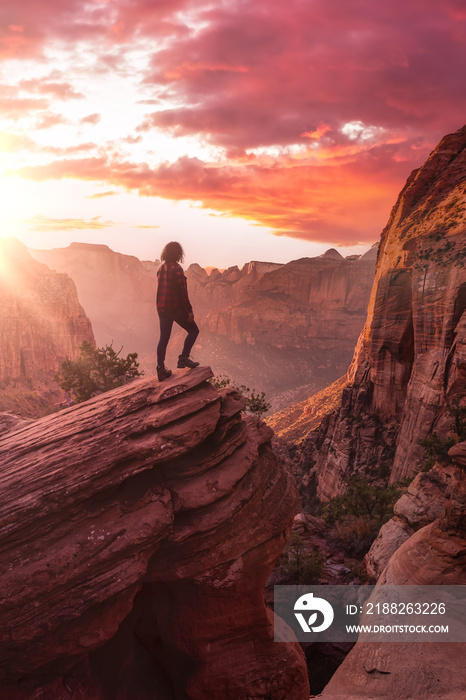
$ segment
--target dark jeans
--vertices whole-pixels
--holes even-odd
[[[183,349],[181,355],[188,357],[199,333],[199,329],[197,325],[194,321],[189,322],[186,316],[180,314],[176,316],[159,315],[160,325],[160,337],[157,349],[157,365],[160,366],[164,364],[167,346],[170,338],[173,324],[175,322],[188,332],[185,340]]]

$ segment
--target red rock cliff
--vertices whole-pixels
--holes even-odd
[[[208,699],[237,700],[269,698],[307,700],[309,692],[304,656],[298,644],[274,644],[270,613],[264,606],[263,592],[266,579],[282,549],[299,504],[293,479],[277,462],[270,446],[271,430],[255,420],[241,418],[242,398],[233,391],[218,392],[206,380],[212,375],[208,367],[180,371],[162,384],[150,379],[142,379],[23,428],[0,439],[0,484],[2,597],[0,601],[0,693],[2,698],[28,700],[42,696],[50,700],[105,700],[117,696],[141,700]]]
[[[40,375],[58,370],[62,360],[75,357],[82,340],[95,343],[90,322],[79,302],[75,285],[67,275],[54,272],[32,258],[25,247],[17,239],[0,239],[0,381],[23,379],[36,380]]]
[[[465,258],[466,126],[444,138],[422,168],[412,173],[400,195],[381,238],[375,278],[365,327],[359,339],[339,411],[327,420],[316,439],[317,455],[318,493],[323,498],[330,498],[340,490],[342,476],[355,470],[386,461],[390,465],[392,481],[413,474],[419,467],[424,452],[418,442],[435,430],[445,434],[451,421],[445,414],[446,405],[454,397],[464,392],[466,376],[466,285]]]

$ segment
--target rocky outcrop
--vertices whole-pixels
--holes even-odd
[[[257,345],[266,344],[276,348],[310,349],[315,348],[329,350],[332,343],[343,344],[346,340],[353,347],[365,318],[374,271],[376,249],[372,250],[357,260],[344,259],[336,250],[330,250],[318,257],[296,260],[262,276],[257,284],[247,290],[236,304],[227,309],[210,314],[206,322],[206,329],[212,333],[226,336],[238,344]]]
[[[202,325],[198,345],[199,355],[219,373],[225,372],[236,383],[249,385],[254,376],[255,387],[265,391],[275,411],[297,402],[322,389],[346,372],[358,336],[363,326],[374,275],[376,247],[361,257],[344,258],[333,249],[318,257],[296,260],[264,274],[256,283],[248,286],[234,302],[225,308],[211,311]]]
[[[438,519],[442,515],[445,505],[445,493],[454,476],[454,466],[437,464],[430,471],[419,473],[411,483],[406,491],[394,505],[394,516],[381,529],[365,558],[366,569],[369,575],[374,578],[378,578],[394,553],[414,532]]]
[[[309,691],[305,663],[299,645],[274,644],[270,615],[263,603],[264,584],[283,547],[299,504],[293,479],[277,462],[270,446],[271,430],[253,418],[241,418],[242,398],[232,390],[218,391],[209,383],[210,369],[200,367],[194,370],[181,370],[163,383],[145,378],[23,427],[0,440],[0,494],[2,519],[0,565],[2,571],[0,684],[2,698],[13,700],[45,697],[49,700],[104,700],[114,697],[158,700],[184,699],[308,698]]]
[[[320,697],[326,700],[411,700],[415,699],[430,700],[463,700],[465,696],[466,680],[466,668],[464,664],[466,643],[362,643],[358,642],[341,665]],[[453,447],[450,453],[457,464],[455,473],[446,492],[446,502],[442,516],[413,534],[393,555],[378,581],[378,585],[466,585],[466,442]]]
[[[348,386],[344,389],[340,409],[323,424],[311,447],[317,452],[318,495],[325,500],[339,492],[343,475],[384,462],[390,465],[392,481],[412,475],[419,469],[425,452],[419,442],[433,431],[445,435],[452,420],[445,414],[449,401],[463,392],[466,378],[466,274],[464,264],[466,252],[465,220],[466,164],[466,126],[454,134],[445,137],[422,168],[412,173],[400,195],[381,238],[374,284],[369,305],[366,324],[360,336],[348,375]]]

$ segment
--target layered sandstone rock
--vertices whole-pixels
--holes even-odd
[[[413,172],[402,191],[383,232],[377,259],[376,275],[369,305],[366,324],[358,342],[339,411],[328,419],[314,438],[314,446],[318,455],[317,471],[319,483],[318,492],[323,500],[334,496],[341,488],[343,475],[386,461],[390,465],[392,481],[411,475],[419,469],[425,452],[419,442],[433,431],[443,434],[448,432],[451,420],[445,413],[450,400],[463,392],[466,379],[466,273],[464,263],[466,252],[465,220],[466,164],[466,126],[457,132],[444,138],[421,169]]]
[[[378,578],[394,553],[414,532],[438,519],[444,511],[446,491],[454,476],[454,466],[437,464],[430,471],[419,473],[411,483],[406,491],[394,505],[394,516],[381,529],[365,558],[366,569],[371,577]]]
[[[293,698],[305,700],[309,693],[304,657],[298,645],[274,644],[270,615],[263,604],[264,583],[283,547],[299,504],[293,479],[279,466],[270,447],[271,430],[254,419],[241,419],[242,398],[233,391],[218,392],[206,380],[212,375],[208,367],[180,371],[163,383],[142,379],[23,428],[0,439],[0,492],[2,519],[0,566],[2,571],[0,683],[2,698],[16,700],[47,696],[48,700],[126,698],[142,700],[199,699]]]
[[[466,669],[464,662],[466,643],[362,643],[358,642],[337,671],[320,697],[330,700],[414,700],[463,700],[465,696],[466,680]],[[466,443],[462,442],[449,452],[457,464],[456,471],[446,492],[446,503],[441,517],[416,532],[395,552],[378,581],[378,585],[466,585]]]
[[[75,285],[67,275],[54,272],[32,258],[25,247],[15,238],[0,240],[0,409],[23,415],[34,415],[51,409],[54,403],[64,399],[63,394],[53,380],[53,376],[65,359],[75,357],[78,353],[80,344],[85,340],[94,344],[94,338],[90,322],[79,302]]]

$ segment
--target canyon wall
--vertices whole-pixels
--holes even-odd
[[[335,495],[342,489],[342,477],[355,471],[386,462],[390,469],[392,481],[412,475],[420,468],[425,450],[419,443],[434,431],[445,436],[452,420],[445,412],[451,400],[464,394],[466,375],[466,272],[464,262],[466,258],[466,126],[459,131],[444,138],[422,168],[412,173],[400,195],[382,235],[378,253],[375,280],[371,295],[365,327],[358,340],[339,410],[325,420],[307,447],[315,453],[319,496],[325,500]]]
[[[53,272],[32,258],[23,244],[12,238],[0,240],[0,381],[23,378],[34,379],[42,372],[56,371],[62,361],[75,356],[82,341],[94,342],[90,321],[78,301],[75,285],[67,275]]]
[[[12,238],[0,240],[0,409],[13,411],[22,415],[35,415],[51,408],[55,402],[63,400],[64,396],[53,380],[53,376],[65,359],[75,357],[83,340],[94,344],[94,338],[90,322],[79,302],[75,285],[67,275],[54,272],[32,258],[23,244]]]
[[[344,258],[335,250],[330,250],[318,257],[296,260],[264,274],[256,283],[247,287],[235,302],[225,308],[212,310],[201,327],[202,333],[198,340],[200,357],[217,371],[227,373],[236,383],[250,385],[265,391],[275,411],[325,387],[346,372],[358,336],[363,326],[374,275],[376,252],[375,246],[361,257],[355,256]]]
[[[3,519],[0,553],[2,596],[0,600],[0,695],[7,700],[31,700],[42,696],[50,700],[105,700],[112,697],[146,700],[245,700],[249,699],[308,700],[309,690],[305,660],[298,644],[274,644],[271,612],[264,607],[264,583],[283,548],[299,503],[293,478],[278,463],[270,447],[271,431],[262,422],[241,416],[244,400],[232,390],[217,391],[208,381],[211,369],[200,367],[194,370],[180,370],[161,384],[153,378],[141,379],[76,406],[26,425],[0,438],[0,508]]]

